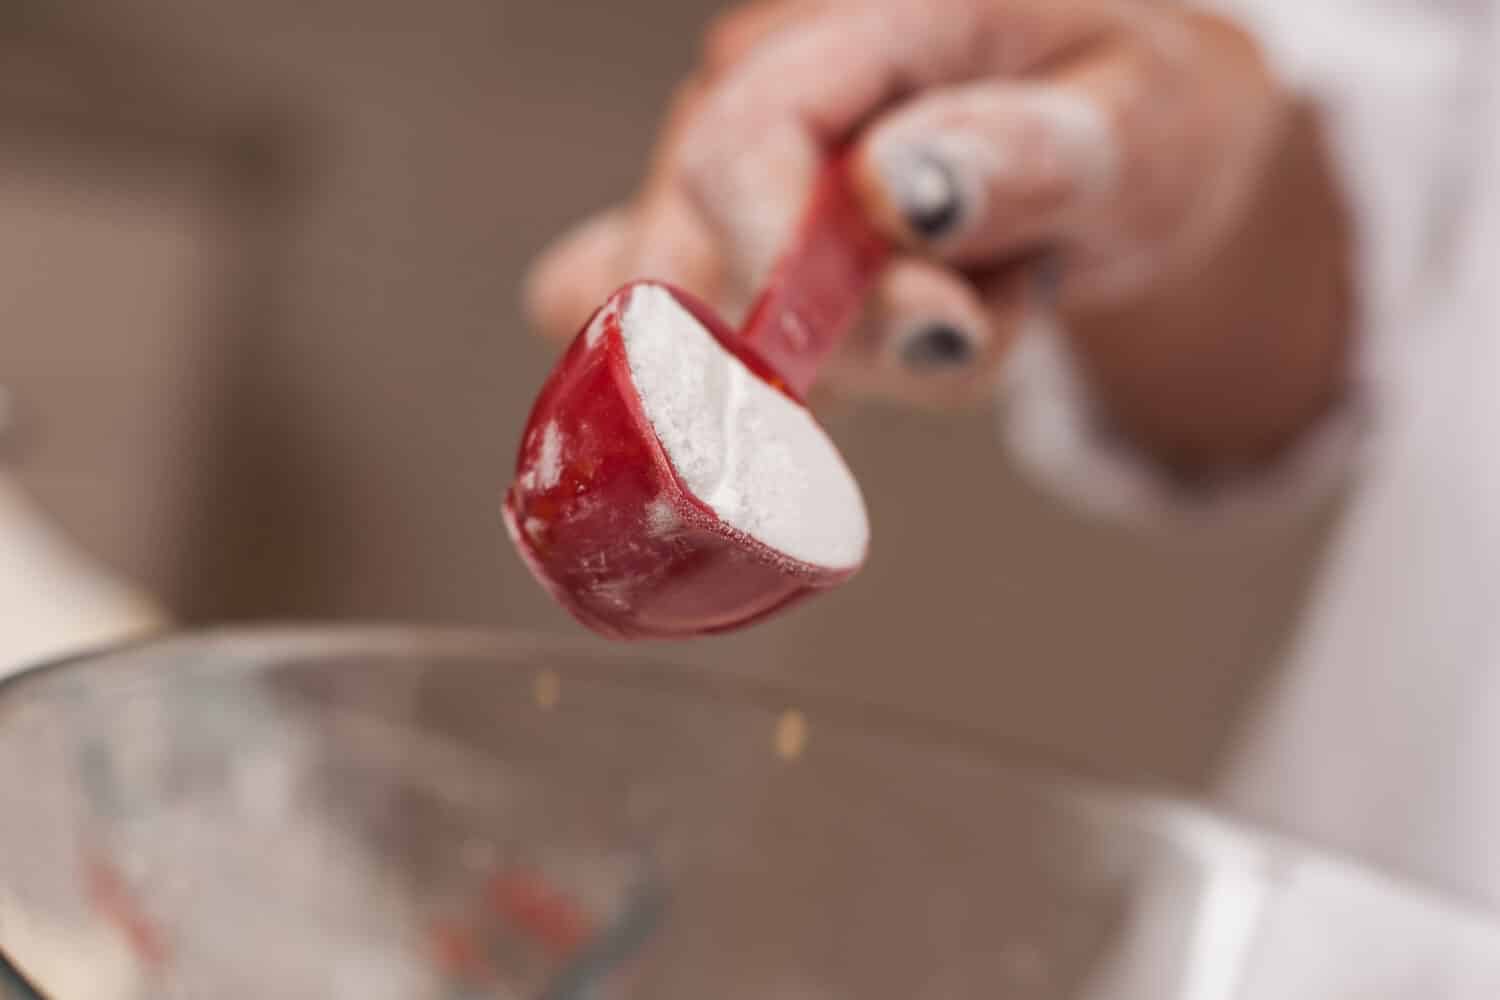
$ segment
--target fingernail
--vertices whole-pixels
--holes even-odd
[[[905,337],[899,347],[899,356],[906,367],[924,373],[955,369],[967,365],[977,353],[975,340],[961,328],[946,322],[936,322],[919,327]]]
[[[965,206],[957,176],[949,163],[939,154],[927,149],[909,149],[890,159],[885,171],[892,194],[907,224],[914,233],[929,240],[939,239],[953,232],[961,222]]]

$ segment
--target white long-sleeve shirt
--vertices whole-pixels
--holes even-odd
[[[1086,388],[1074,376],[1057,337],[1034,337],[1014,359],[1005,397],[1006,436],[1023,464],[1066,494],[1096,509],[1156,518],[1234,516],[1235,507],[1292,500],[1336,475],[1356,470],[1355,500],[1298,639],[1273,687],[1244,726],[1218,794],[1231,811],[1388,871],[1500,908],[1500,137],[1500,106],[1494,94],[1500,69],[1500,28],[1493,0],[1204,0],[1256,32],[1283,78],[1319,108],[1356,226],[1360,338],[1353,404],[1310,434],[1294,456],[1259,482],[1209,498],[1182,498],[1112,437],[1096,436]]]

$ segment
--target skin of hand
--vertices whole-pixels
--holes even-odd
[[[1007,349],[1022,330],[1055,322],[1108,420],[1169,469],[1191,480],[1226,475],[1274,457],[1341,394],[1349,334],[1349,237],[1312,117],[1278,86],[1253,42],[1235,26],[1202,13],[1148,0],[766,0],[723,15],[707,36],[700,68],[679,90],[641,193],[566,235],[537,262],[528,282],[528,305],[535,323],[549,336],[570,337],[613,289],[633,277],[666,280],[703,296],[732,319],[742,314],[790,233],[828,149],[853,142],[855,182],[869,214],[899,246],[859,326],[826,373],[824,389],[935,405],[988,397]]]

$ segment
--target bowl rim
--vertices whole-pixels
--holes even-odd
[[[1070,784],[1129,787],[1133,796],[1192,802],[1168,784],[1143,774],[1120,780],[1076,755],[995,733],[973,724],[955,722],[825,686],[815,686],[706,667],[691,651],[703,645],[624,642],[499,627],[357,622],[301,623],[264,622],[195,628],[163,628],[65,653],[0,676],[0,718],[20,688],[57,674],[119,656],[174,646],[210,648],[230,644],[280,645],[307,651],[316,643],[333,652],[429,650],[475,654],[558,653],[579,657],[567,663],[566,672],[605,684],[640,691],[655,690],[699,701],[748,705],[775,712],[794,707],[862,732],[886,735],[921,751],[958,753],[1009,773],[1032,774]],[[212,670],[254,669],[254,663],[210,666]]]

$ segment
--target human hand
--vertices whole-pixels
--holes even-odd
[[[649,179],[636,199],[585,224],[544,255],[533,273],[528,296],[535,321],[546,333],[567,338],[613,289],[631,278],[656,277],[690,289],[732,317],[745,308],[793,227],[827,148],[852,138],[856,181],[870,216],[903,248],[880,282],[867,316],[827,375],[836,388],[942,402],[985,393],[1007,346],[1029,318],[1053,305],[1089,309],[1139,297],[1237,224],[1271,155],[1284,102],[1250,41],[1226,23],[1175,7],[1132,0],[875,0],[764,0],[726,15],[708,35],[701,67],[684,86],[666,125]]]

